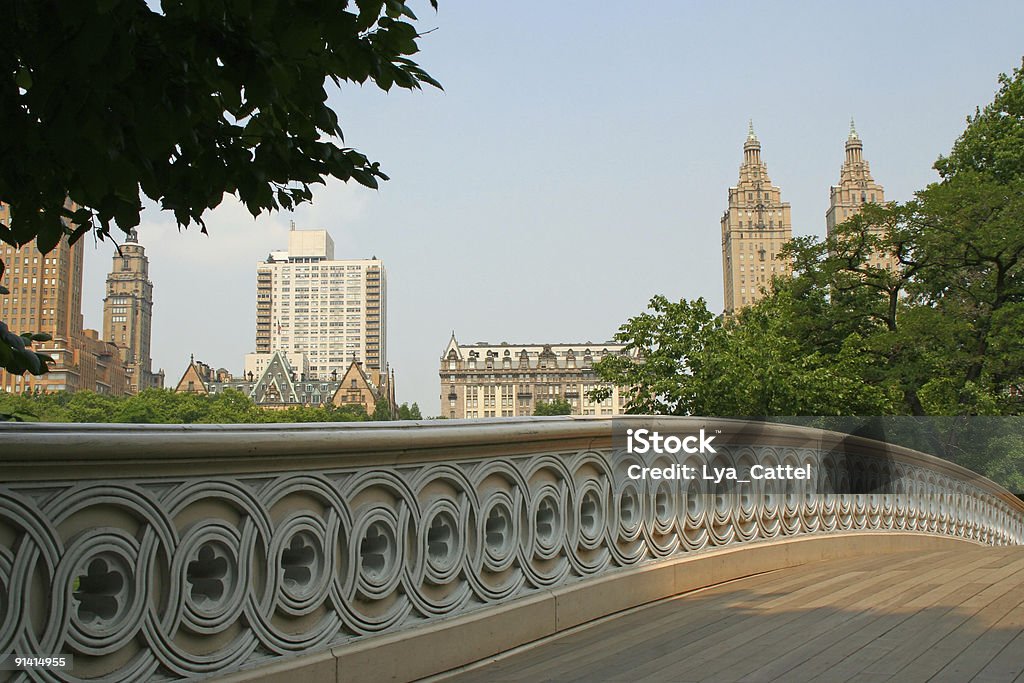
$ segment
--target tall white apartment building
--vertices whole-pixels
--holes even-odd
[[[382,262],[376,258],[335,260],[333,240],[325,230],[297,230],[293,228],[289,235],[288,251],[271,252],[265,262],[257,263],[257,299],[256,354],[270,354],[276,351],[304,354],[310,378],[327,378],[335,371],[340,378],[354,360],[383,373],[386,367],[386,274]]]

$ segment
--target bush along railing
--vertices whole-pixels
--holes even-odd
[[[128,681],[194,678],[260,665],[512,601],[541,590],[720,547],[823,534],[899,531],[948,536],[990,545],[1020,544],[1024,536],[1024,506],[1002,489],[960,467],[905,449],[801,427],[691,418],[537,419],[472,422],[231,427],[199,426],[1,425],[0,433],[0,653],[71,654],[71,668],[14,673],[15,679]],[[713,451],[677,454],[629,453],[620,431],[643,428],[681,434],[714,433]],[[784,471],[809,470],[810,480],[751,478],[751,471]],[[670,479],[636,476],[645,469],[687,471],[712,474]],[[738,478],[715,481],[714,472],[732,468]]]

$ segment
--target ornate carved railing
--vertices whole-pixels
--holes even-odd
[[[194,678],[247,669],[515,601],[542,591],[714,549],[795,537],[890,531],[953,537],[984,544],[1020,544],[1024,538],[1024,506],[1000,487],[957,466],[906,449],[810,429],[723,420],[624,418],[616,426],[644,424],[668,431],[717,430],[716,453],[679,457],[626,455],[613,438],[611,420],[543,417],[539,419],[358,425],[202,426],[1,425],[0,435],[0,653],[72,654],[73,669],[18,672],[14,679],[131,681]],[[746,473],[752,465],[811,465],[814,480],[715,484],[697,480],[630,479],[629,465],[662,466],[671,462],[733,466]]]

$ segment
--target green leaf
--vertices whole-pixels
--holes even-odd
[[[33,81],[31,74],[26,68],[22,68],[17,71],[15,79],[15,84],[20,88],[26,90],[32,89]]]
[[[46,254],[54,249],[64,235],[64,226],[60,219],[55,218],[51,215],[42,219],[40,228],[36,238],[36,243],[38,248],[41,253]]]

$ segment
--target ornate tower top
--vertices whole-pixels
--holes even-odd
[[[864,164],[866,173],[866,164],[863,160],[863,144],[856,130],[853,118],[851,116],[850,131],[845,146],[846,156],[844,168]]]
[[[721,222],[723,259],[724,309],[730,314],[756,302],[771,288],[774,277],[789,274],[789,263],[780,260],[779,255],[782,245],[792,237],[790,205],[782,200],[780,188],[772,184],[767,167],[760,155],[761,145],[750,120],[743,146],[743,162],[740,166],[737,185],[729,188],[729,202]]]
[[[856,129],[854,121],[851,117],[849,133],[845,145],[845,158],[840,171],[839,184],[830,188],[830,207],[826,213],[826,222],[827,234],[831,235],[837,226],[859,212],[864,204],[870,203],[885,204],[884,188],[873,180],[869,163],[864,159],[863,142]],[[886,263],[890,262],[882,259]]]
[[[126,238],[126,242],[131,243],[138,243],[138,237],[136,229],[131,229],[128,234]]]
[[[760,155],[760,144],[753,128],[752,120],[750,120],[748,126],[748,134],[744,146],[744,166],[755,165],[761,164]]]

